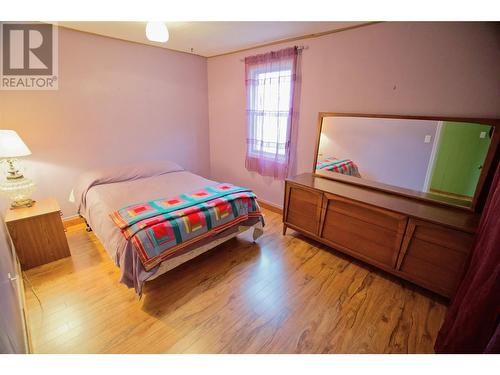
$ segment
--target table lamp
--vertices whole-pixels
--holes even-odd
[[[0,156],[8,165],[6,180],[0,183],[0,192],[11,199],[11,208],[24,207],[31,207],[35,201],[30,198],[35,188],[35,183],[22,175],[15,165],[18,157],[26,156],[31,154],[30,150],[15,131],[11,130],[0,130]]]

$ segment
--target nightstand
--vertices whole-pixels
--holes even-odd
[[[32,207],[9,209],[5,216],[5,221],[23,270],[25,270],[63,258],[71,255],[70,252],[62,221],[60,208],[57,201],[53,198],[38,200]]]

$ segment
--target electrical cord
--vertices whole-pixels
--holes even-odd
[[[42,311],[43,311],[43,306],[41,301],[36,291],[36,290],[26,274],[24,273],[26,272],[22,272],[23,281],[24,279],[29,285],[31,290],[38,302]]]

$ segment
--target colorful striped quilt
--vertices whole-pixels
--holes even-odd
[[[223,183],[211,186],[175,197],[155,200],[129,206],[121,209],[110,214],[112,220],[121,230],[126,239],[131,241],[137,252],[145,269],[149,270],[168,258],[172,257],[186,247],[218,233],[251,217],[257,217],[264,223],[254,192],[231,184]]]
[[[322,170],[340,173],[357,177],[361,177],[360,176],[357,165],[353,161],[349,159],[340,159],[333,157],[328,158],[317,162],[316,166],[316,170]]]

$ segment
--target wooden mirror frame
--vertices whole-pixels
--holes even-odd
[[[492,175],[496,170],[495,166],[499,163],[499,156],[497,152],[500,140],[500,119],[432,116],[400,115],[347,113],[327,112],[319,112],[318,118],[316,142],[313,167],[313,174],[316,176],[373,189],[420,200],[439,205],[451,206],[475,212],[482,211],[492,179]],[[475,192],[469,205],[462,200],[404,188],[368,180],[357,177],[335,173],[317,172],[316,167],[318,156],[321,134],[323,119],[326,117],[349,117],[372,118],[397,119],[424,120],[476,123],[486,125],[493,126],[493,132],[490,144],[476,188]]]

